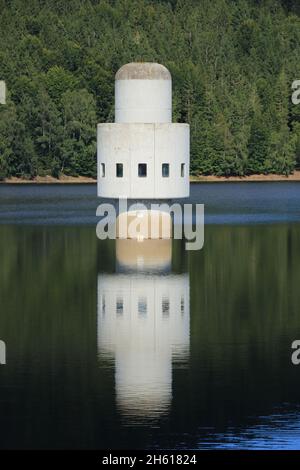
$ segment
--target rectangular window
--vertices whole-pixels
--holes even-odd
[[[139,163],[141,164],[138,164],[138,176],[141,177],[147,177],[147,164],[143,163]]]
[[[123,177],[123,164],[121,163],[117,163],[116,166],[116,177],[121,178]]]
[[[138,300],[138,313],[140,316],[144,316],[147,315],[147,299],[144,297],[140,297]]]
[[[181,166],[181,177],[184,177],[185,175],[185,163],[182,163]]]
[[[164,297],[162,300],[162,311],[163,317],[165,317],[169,316],[170,310],[170,302],[168,298]]]
[[[116,314],[118,315],[122,315],[123,313],[123,298],[119,297],[118,297],[116,301]]]
[[[162,177],[169,177],[169,164],[167,163],[163,163],[162,166]]]
[[[181,297],[181,314],[184,314],[184,297]]]
[[[101,177],[105,177],[105,163],[101,163]]]

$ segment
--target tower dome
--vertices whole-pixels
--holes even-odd
[[[171,80],[171,75],[169,71],[166,67],[162,65],[157,63],[141,62],[134,62],[123,65],[117,72],[115,78],[117,80],[129,80],[133,79],[150,80]]]

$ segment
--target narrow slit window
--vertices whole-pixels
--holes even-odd
[[[162,177],[169,177],[169,164],[167,163],[163,163],[162,166]]]
[[[181,297],[181,306],[180,304],[181,311],[182,316],[184,313],[185,304],[184,303],[184,297]]]
[[[106,311],[105,296],[103,296],[102,299],[102,315],[104,316]]]
[[[101,163],[101,177],[105,177],[105,163]]]
[[[141,164],[138,164],[138,176],[141,177],[147,177],[147,164],[143,163],[139,163]]]
[[[138,312],[139,316],[146,316],[147,314],[147,299],[144,297],[140,297],[138,300]]]
[[[123,164],[121,163],[117,163],[116,166],[116,177],[121,178],[123,177]]]
[[[184,177],[185,175],[185,163],[182,163],[181,166],[181,177]]]

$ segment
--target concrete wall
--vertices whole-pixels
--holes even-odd
[[[6,85],[4,81],[0,81],[0,104],[6,104]]]
[[[115,123],[167,123],[172,121],[172,87],[171,80],[143,80],[136,79],[132,80],[116,80],[115,85]]]
[[[134,210],[123,212],[118,215],[116,223],[116,237],[122,239],[130,239],[142,241],[143,240],[151,240],[170,239],[172,236],[172,217],[168,212],[160,210],[146,210],[134,208]]]
[[[98,196],[116,198],[122,197],[142,199],[165,199],[189,197],[189,125],[185,124],[169,123],[148,124],[138,123],[107,123],[98,125]],[[147,163],[147,177],[138,177],[138,163]],[[116,163],[123,163],[123,178],[116,177]],[[169,163],[169,177],[162,177],[162,163]],[[101,163],[105,163],[105,176],[102,175]],[[184,177],[181,176],[181,164],[185,165]]]

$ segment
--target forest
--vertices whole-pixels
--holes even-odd
[[[188,122],[191,127],[191,174],[196,175],[241,175],[278,173],[287,175],[300,168],[300,106],[292,103],[292,83],[300,78],[300,0],[52,0],[0,0],[0,80],[6,80],[8,93],[7,104],[0,106],[0,180],[14,176],[28,179],[48,175],[96,176],[96,128],[97,122],[114,122],[114,75],[121,65],[134,61],[160,62],[168,67],[173,78],[173,121]]]

